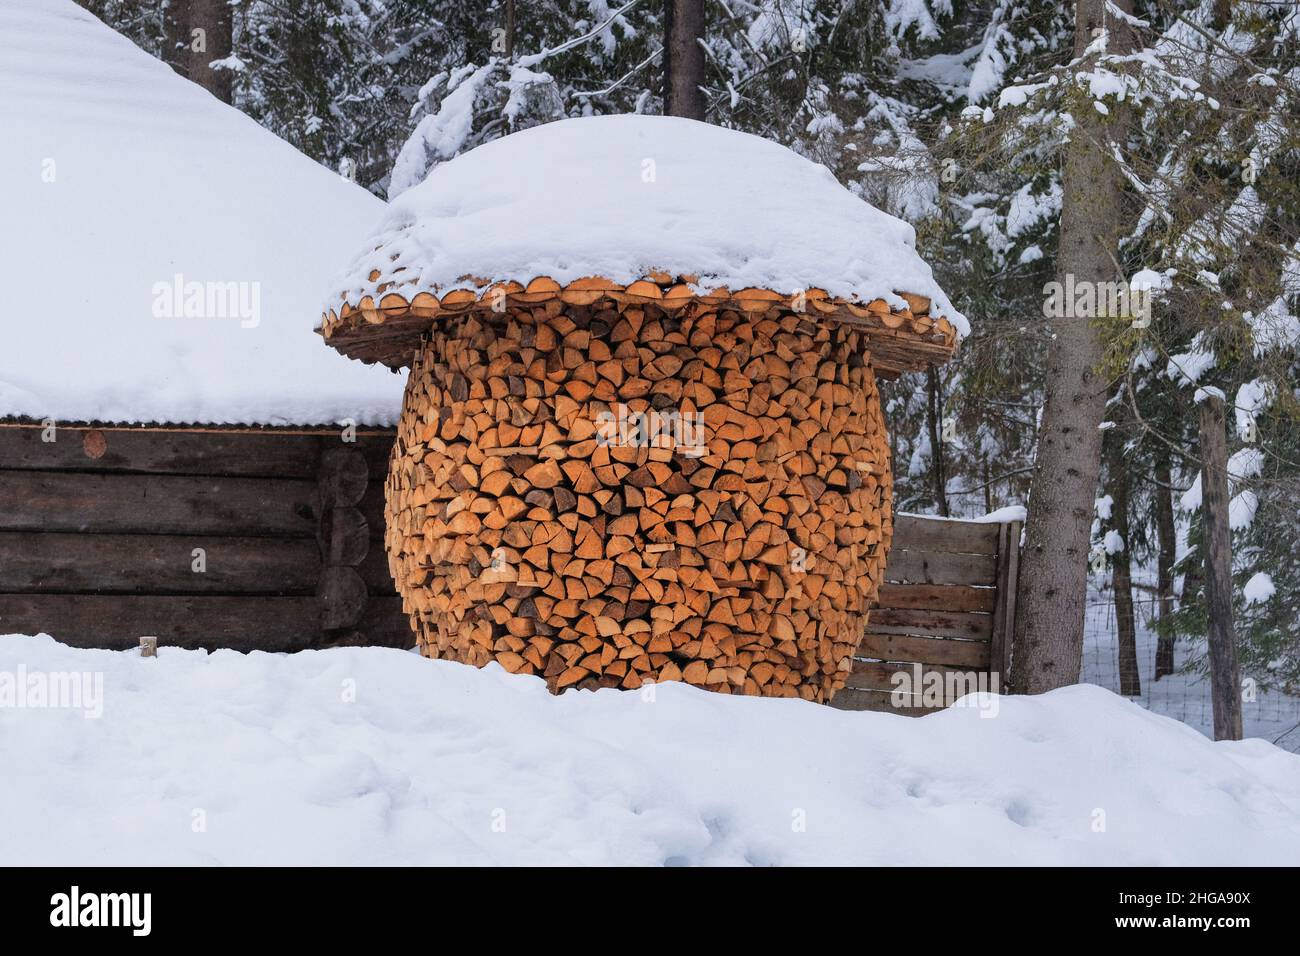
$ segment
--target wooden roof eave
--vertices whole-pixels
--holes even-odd
[[[672,314],[693,305],[761,314],[773,309],[800,312],[815,320],[844,323],[863,331],[877,371],[888,378],[948,361],[957,347],[956,329],[944,318],[929,315],[929,299],[901,292],[909,307],[892,310],[884,300],[857,303],[831,297],[824,290],[813,289],[798,295],[783,295],[768,289],[714,290],[699,293],[691,287],[695,277],[654,275],[625,286],[597,277],[576,280],[563,287],[547,277],[534,278],[527,286],[514,282],[487,285],[479,291],[453,289],[440,298],[426,290],[408,298],[385,285],[378,301],[367,294],[357,304],[347,303],[324,316],[318,332],[332,348],[351,358],[396,369],[409,367],[425,333],[439,320],[453,315],[543,304],[557,299],[568,305],[595,305],[608,298],[612,306],[632,302],[655,305]]]

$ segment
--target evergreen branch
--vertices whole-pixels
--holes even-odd
[[[565,52],[584,44],[599,35],[616,20],[626,12],[641,2],[641,0],[629,0],[625,4],[609,15],[607,19],[583,35],[573,38],[558,46],[535,54],[519,58],[516,62],[519,67],[530,68],[539,64],[549,57]]]
[[[609,86],[602,90],[586,92],[582,91],[574,91],[572,95],[589,98],[607,95],[617,89],[641,70],[655,60],[663,51],[664,47],[660,46],[646,58]]]

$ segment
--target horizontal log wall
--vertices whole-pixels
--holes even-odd
[[[131,647],[145,634],[157,635],[164,645],[282,651],[356,643],[408,647],[414,638],[394,590],[383,548],[383,484],[393,432],[362,433],[346,444],[337,432],[130,430],[59,427],[54,442],[42,442],[42,428],[0,426],[0,633],[49,633],[74,646]],[[974,523],[898,515],[886,576],[849,680],[833,703],[840,708],[925,713],[918,700],[892,706],[893,673],[915,662],[938,674],[1003,671],[1013,606],[1019,524]],[[195,549],[202,553],[204,571],[195,571]]]
[[[382,543],[383,484],[393,432],[360,432],[347,442],[342,431],[126,429],[60,426],[51,433],[38,426],[0,425],[0,633],[48,633],[75,646],[131,647],[146,633],[174,646],[281,651],[359,643],[409,647],[413,638],[388,571]]]
[[[834,698],[833,705],[842,709],[887,711],[909,715],[922,715],[951,702],[951,693],[1000,688],[1009,660],[1021,522],[998,523],[961,521],[900,514],[895,517],[894,539],[876,609],[872,611],[845,688]],[[924,693],[927,687],[937,688],[941,681],[944,694]],[[901,673],[909,679],[903,684],[896,675]]]

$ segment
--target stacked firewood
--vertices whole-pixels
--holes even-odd
[[[481,665],[494,660],[511,672],[542,675],[554,692],[577,686],[639,688],[643,683],[679,680],[723,692],[827,700],[843,684],[882,576],[892,530],[888,448],[865,331],[772,296],[719,305],[691,295],[657,302],[598,290],[576,296],[556,287],[550,295],[517,296],[440,318],[426,334],[412,366],[386,490],[389,564],[423,654]]]

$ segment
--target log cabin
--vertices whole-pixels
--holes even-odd
[[[26,304],[7,326],[0,358],[0,633],[50,633],[68,642],[124,648],[151,634],[172,645],[288,649],[357,641],[406,642],[389,613],[397,601],[378,546],[382,484],[402,383],[382,370],[342,367],[309,347],[322,284],[350,245],[335,228],[369,229],[385,204],[315,163],[141,50],[69,1],[0,8],[0,36],[42,39],[37,50],[12,49],[0,66],[0,119],[6,146],[0,153],[0,199],[8,238],[4,250],[6,284],[21,284]]]

